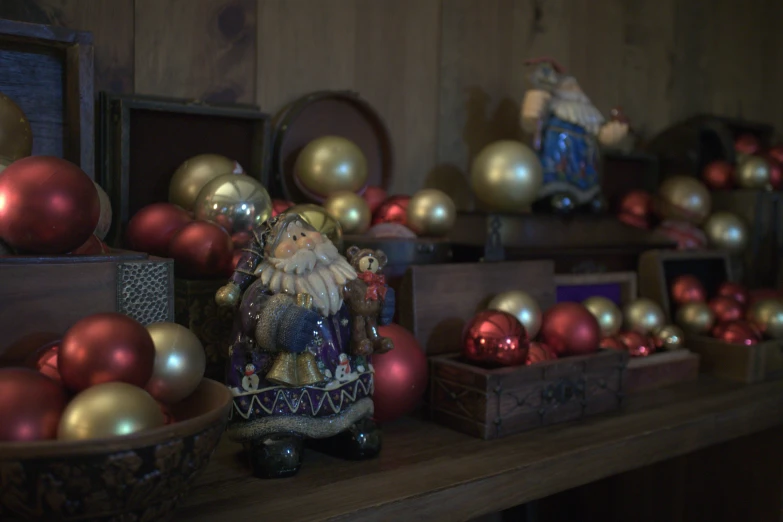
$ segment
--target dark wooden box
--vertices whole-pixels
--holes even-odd
[[[487,369],[462,362],[459,355],[465,323],[496,294],[514,288],[523,289],[535,297],[543,310],[555,303],[554,269],[551,261],[516,262],[411,266],[405,277],[400,305],[401,324],[413,332],[431,358],[430,409],[433,420],[468,434],[484,438],[495,438],[558,422],[573,420],[618,408],[623,398],[623,374],[628,353],[606,350],[588,356],[570,357],[529,366]]]
[[[699,278],[707,291],[708,297],[712,297],[720,282],[736,280],[730,258],[726,253],[718,251],[661,251],[656,250],[645,253],[640,259],[639,271],[640,279],[640,294],[657,302],[661,305],[667,317],[671,318],[675,312],[669,290],[672,282],[679,275],[690,274]],[[730,344],[710,337],[690,335],[685,337],[688,349],[700,355],[700,367],[702,372],[712,374],[722,378],[748,383],[759,382],[778,374],[783,367],[783,340],[769,340],[750,346]]]
[[[660,388],[696,379],[699,371],[699,356],[688,350],[684,349],[672,352],[658,352],[646,357],[630,357],[625,371],[624,386],[626,393],[631,393]],[[598,274],[578,274],[556,275],[557,301],[576,301],[580,302],[589,297],[598,295],[611,300],[621,307],[637,298],[637,272],[617,272]]]
[[[30,122],[33,138],[33,154],[57,156],[68,160],[80,166],[91,178],[95,178],[93,62],[92,33],[80,32],[53,26],[33,24],[0,19],[0,69],[3,73],[0,79],[0,91],[12,99],[22,110]]]

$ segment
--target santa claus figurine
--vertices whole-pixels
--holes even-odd
[[[229,354],[226,385],[234,392],[233,408],[227,433],[230,438],[243,444],[256,476],[266,478],[289,477],[299,470],[304,442],[314,447],[350,459],[372,458],[379,453],[381,442],[380,430],[371,419],[373,412],[373,375],[369,357],[351,354],[351,317],[343,301],[344,285],[357,277],[355,270],[328,239],[294,213],[284,213],[267,221],[254,235],[228,284],[217,292],[216,299],[221,306],[238,306]],[[394,313],[394,293],[389,287],[386,291],[379,323],[390,324]],[[247,369],[252,365],[258,381],[247,387]]]
[[[525,62],[534,68],[530,78],[534,87],[526,92],[522,105],[521,123],[524,130],[533,135],[533,144],[542,164],[544,180],[536,207],[568,212],[578,208],[600,211],[604,208],[599,180],[600,162],[599,142],[606,146],[613,146],[625,139],[629,130],[627,120],[617,117],[606,123],[601,114],[582,91],[575,78],[568,76],[558,63],[548,57]]]

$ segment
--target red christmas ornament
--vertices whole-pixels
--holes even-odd
[[[760,150],[760,144],[756,136],[749,134],[743,134],[736,138],[734,146],[735,146],[735,151],[742,154],[746,154],[750,155],[755,154]]]
[[[253,240],[253,236],[250,232],[244,231],[235,232],[232,236],[232,242],[234,250],[242,249],[248,246]]]
[[[186,225],[175,234],[169,246],[169,256],[174,259],[176,271],[182,276],[188,278],[210,278],[219,276],[233,271],[231,265],[233,256],[232,239],[224,229],[213,223],[202,221],[194,221]]]
[[[618,214],[619,220],[631,226],[638,228],[646,229],[650,228],[653,214],[653,198],[651,194],[645,191],[639,190],[635,190],[625,194],[620,203]]]
[[[722,296],[717,296],[712,299],[708,303],[718,322],[729,322],[742,319],[744,312],[744,306],[732,297]]]
[[[158,401],[158,404],[164,417],[164,424],[167,425],[174,424],[175,420],[168,406]]]
[[[632,357],[644,357],[656,352],[655,344],[651,339],[636,332],[630,331],[617,333],[617,338],[623,345]]]
[[[372,362],[374,369],[374,419],[381,423],[394,420],[413,411],[424,395],[428,379],[428,364],[423,350],[414,336],[404,328],[396,324],[379,327],[379,335],[392,339],[395,348],[387,353],[372,355]]]
[[[93,181],[77,166],[65,160],[49,156],[31,156],[13,162],[0,174],[0,235],[10,246],[25,252],[44,254],[63,254],[78,248],[94,233],[100,214],[100,200]]]
[[[606,337],[601,340],[598,346],[603,349],[624,350],[626,349],[622,341],[615,336]]]
[[[676,277],[671,286],[671,292],[672,300],[677,304],[684,304],[690,302],[704,302],[706,299],[706,292],[701,282],[695,276],[686,274]]]
[[[542,318],[542,324],[539,335],[542,341],[551,347],[558,356],[569,355],[583,355],[598,351],[600,339],[600,330],[597,320],[583,305],[573,302],[563,302],[557,304],[545,312]]]
[[[777,145],[767,150],[767,155],[772,158],[779,163],[783,164],[783,145]]]
[[[728,282],[723,282],[718,288],[716,294],[718,296],[723,296],[732,298],[744,306],[746,306],[748,302],[748,292],[746,288],[738,283]]]
[[[734,321],[725,324],[721,330],[718,338],[728,343],[749,346],[757,344],[760,340],[760,336],[756,334],[753,328],[745,321]]]
[[[272,217],[275,217],[283,213],[294,205],[294,203],[286,200],[274,199],[272,202]]]
[[[541,342],[534,341],[529,343],[529,347],[526,364],[530,365],[542,362],[556,359],[557,355],[549,346]]]
[[[376,186],[368,186],[363,193],[362,196],[367,203],[370,209],[370,212],[374,214],[379,207],[387,200],[387,192],[383,188]]]
[[[32,441],[56,438],[57,430],[61,414],[67,403],[67,393],[59,383],[34,370],[27,368],[2,368],[0,374],[0,441]]]
[[[678,250],[687,250],[702,249],[706,247],[707,243],[707,238],[703,231],[690,223],[668,220],[661,223],[657,230],[662,235],[677,243]]]
[[[130,249],[162,257],[168,257],[169,253],[168,249],[172,237],[183,227],[192,221],[190,214],[180,207],[169,203],[156,203],[147,206],[138,211],[128,223],[126,231],[126,243]]]
[[[766,159],[769,165],[770,173],[769,183],[772,190],[780,190],[783,186],[783,163],[773,156],[768,153],[765,159]]]
[[[119,381],[142,387],[146,385],[152,374],[155,355],[155,348],[152,338],[144,326],[128,316],[118,313],[101,313],[89,316],[75,323],[66,333],[63,339],[59,353],[59,368],[63,383],[69,388],[75,391],[80,391],[97,384]]]
[[[109,250],[107,245],[100,240],[94,233],[84,244],[70,253],[70,255],[90,255],[90,256],[107,254]]]
[[[58,364],[59,352],[61,344],[61,340],[56,340],[45,345],[35,352],[32,357],[28,360],[29,366],[46,376],[56,381],[60,382],[61,378]]]
[[[702,172],[702,178],[707,187],[713,190],[722,190],[731,189],[733,185],[734,166],[729,162],[722,160],[716,160],[707,165]]]
[[[717,322],[710,331],[710,335],[715,338],[719,338],[724,334],[722,333],[726,330],[726,326],[730,323],[722,322]]]
[[[462,354],[468,360],[475,363],[493,363],[508,366],[523,365],[527,359],[529,340],[525,329],[518,319],[509,313],[493,310],[486,310],[476,314],[466,326],[463,336],[463,345]]]
[[[382,223],[395,223],[407,226],[407,208],[410,201],[410,196],[404,195],[396,195],[390,197],[379,206],[373,216],[372,225],[376,225]]]

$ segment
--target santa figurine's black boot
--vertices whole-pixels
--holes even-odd
[[[294,476],[300,470],[303,454],[303,438],[287,434],[274,434],[266,436],[259,440],[244,444],[246,454],[250,461],[254,476],[258,478],[284,478]]]
[[[364,460],[376,457],[380,453],[382,444],[382,431],[375,422],[367,418],[359,421],[343,432],[330,438],[308,440],[308,446],[316,451],[347,460]]]

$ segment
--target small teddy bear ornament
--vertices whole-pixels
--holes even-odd
[[[389,338],[380,336],[377,329],[379,316],[382,310],[387,290],[385,278],[380,272],[387,262],[386,256],[381,250],[361,249],[352,245],[346,253],[348,261],[357,273],[357,278],[346,283],[344,290],[344,300],[349,308],[352,320],[351,350],[354,356],[367,356],[373,353],[381,354],[393,350],[393,341]]]

